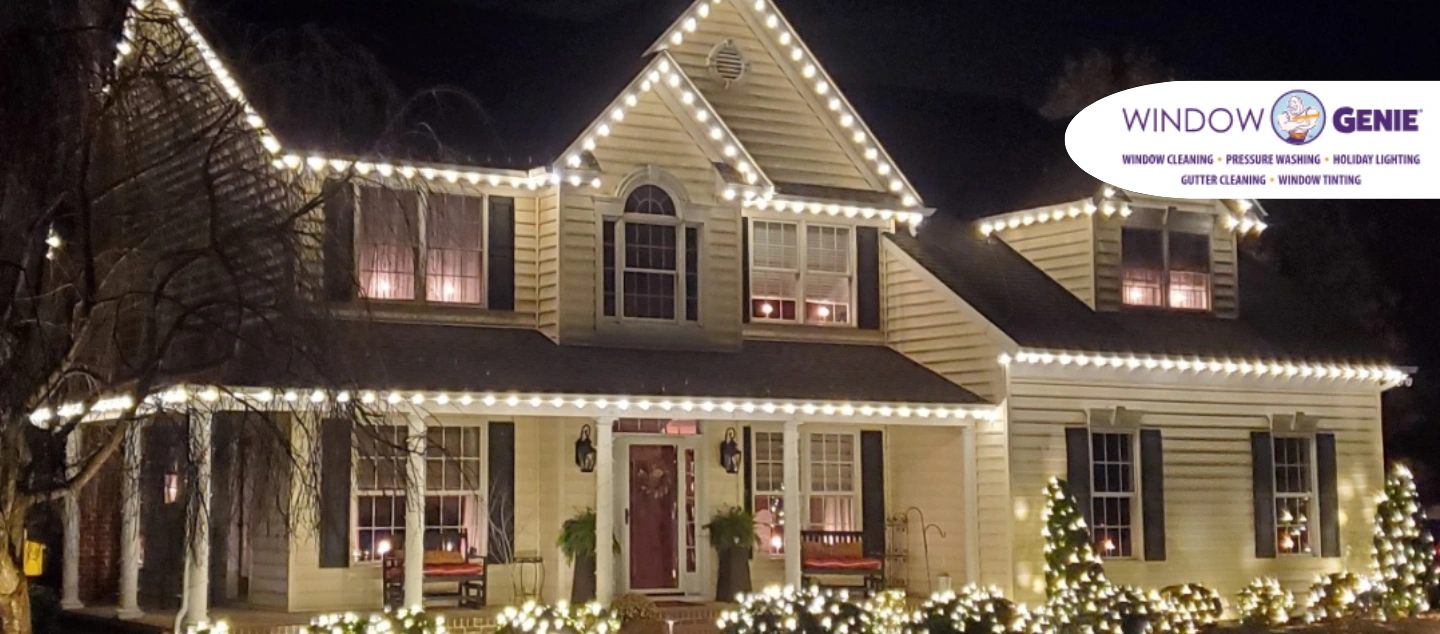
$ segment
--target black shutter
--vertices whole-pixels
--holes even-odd
[[[1251,432],[1255,554],[1257,558],[1276,558],[1276,522],[1274,500],[1274,476],[1272,436],[1269,432]]]
[[[741,245],[742,249],[741,257],[742,271],[742,321],[748,324],[751,320],[751,273],[750,250],[751,223],[749,219],[742,219]]]
[[[1166,533],[1164,499],[1164,479],[1162,438],[1160,430],[1147,429],[1140,432],[1140,444],[1144,557],[1148,561],[1164,561],[1166,557]]]
[[[489,422],[488,426],[488,483],[489,547],[486,560],[492,563],[507,563],[514,553],[515,540],[515,431],[513,422]]]
[[[886,526],[884,472],[884,448],[882,431],[862,431],[860,435],[862,472],[861,476],[863,548],[867,557],[883,558],[886,551]]]
[[[698,321],[700,273],[700,233],[698,227],[685,227],[685,264],[686,268],[685,281],[685,320],[690,321]]]
[[[349,418],[332,418],[321,421],[320,438],[320,486],[318,494],[320,543],[319,548],[319,564],[321,568],[344,568],[349,566],[351,559],[350,539],[353,423]]]
[[[1341,551],[1338,518],[1338,502],[1336,448],[1336,442],[1334,433],[1318,433],[1316,437],[1316,461],[1318,480],[1318,498],[1320,522],[1321,557],[1341,557]]]
[[[879,229],[872,227],[858,227],[857,232],[857,317],[857,326],[862,329],[877,329],[881,328],[879,257]]]
[[[491,196],[489,209],[488,263],[488,308],[495,310],[515,310],[515,221],[514,198]]]
[[[324,293],[327,299],[333,301],[349,301],[354,298],[355,284],[355,252],[354,248],[355,230],[355,198],[353,185],[348,181],[329,180],[323,187],[323,205],[324,227],[323,257]]]
[[[603,282],[603,315],[609,317],[617,316],[617,299],[616,276],[617,272],[616,251],[616,220],[605,220],[602,224],[602,260]]]
[[[1093,528],[1092,510],[1090,501],[1091,489],[1090,435],[1087,427],[1071,427],[1066,429],[1067,471],[1067,483],[1068,491],[1075,500],[1078,508],[1085,520],[1087,525]]]
[[[742,433],[742,442],[743,480],[744,496],[743,507],[747,512],[754,513],[753,462],[753,435],[751,426],[744,426]]]

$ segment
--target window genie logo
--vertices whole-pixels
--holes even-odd
[[[1271,116],[1272,127],[1278,136],[1288,143],[1296,145],[1305,145],[1315,140],[1324,131],[1327,121],[1326,112],[1322,103],[1314,94],[1303,90],[1293,90],[1281,96],[1272,107]]]

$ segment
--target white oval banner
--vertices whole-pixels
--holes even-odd
[[[1134,88],[1107,97],[1087,107],[1072,120],[1066,132],[1066,147],[1072,159],[1086,172],[1111,185],[1149,195],[1180,198],[1440,198],[1440,105],[1440,82],[1171,82]]]

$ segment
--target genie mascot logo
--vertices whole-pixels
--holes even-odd
[[[1326,112],[1322,103],[1314,94],[1303,90],[1293,90],[1281,96],[1272,107],[1271,116],[1272,127],[1278,136],[1288,143],[1296,145],[1305,145],[1316,139],[1324,129],[1327,121]]]

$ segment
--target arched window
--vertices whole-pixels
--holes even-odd
[[[604,285],[603,310],[605,316],[649,320],[698,321],[700,225],[684,223],[674,197],[661,186],[643,183],[626,195],[619,217],[605,217],[602,228]]]
[[[673,198],[660,187],[653,185],[642,185],[634,190],[627,198],[624,207],[625,213],[634,213],[673,216],[677,215]]]

